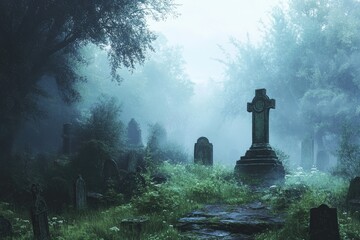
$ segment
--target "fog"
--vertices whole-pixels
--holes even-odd
[[[177,15],[160,22],[149,20],[149,28],[157,33],[158,38],[153,44],[154,52],[148,52],[144,63],[136,65],[134,70],[120,69],[118,73],[122,79],[120,83],[112,80],[110,64],[106,56],[111,49],[88,45],[81,51],[88,61],[87,65],[78,69],[88,80],[77,85],[82,99],[70,107],[64,107],[57,93],[51,92],[53,98],[44,103],[48,109],[48,118],[27,127],[18,136],[17,149],[23,149],[31,134],[33,139],[38,139],[30,144],[37,151],[54,151],[61,143],[61,127],[63,122],[75,122],[87,114],[100,97],[115,97],[122,106],[121,119],[125,125],[134,117],[139,123],[142,130],[143,144],[147,142],[149,124],[159,123],[166,129],[169,140],[182,146],[191,156],[194,144],[199,137],[206,136],[214,146],[214,163],[233,166],[251,145],[251,113],[246,112],[246,103],[251,102],[256,88],[266,88],[268,96],[276,100],[276,109],[270,109],[270,145],[287,153],[296,166],[300,158],[300,140],[309,135],[317,138],[318,150],[327,145],[329,151],[334,155],[343,116],[347,115],[350,122],[358,115],[358,107],[352,98],[353,94],[340,80],[346,78],[346,71],[357,72],[350,69],[355,64],[359,54],[338,54],[328,63],[323,62],[332,54],[330,50],[326,53],[314,51],[301,55],[304,44],[311,35],[312,28],[301,24],[287,10],[284,1],[242,1],[230,0],[219,2],[178,0]],[[333,25],[325,23],[317,33],[327,37],[329,46],[324,46],[324,51],[331,48],[333,37],[328,31]],[[338,14],[334,8],[323,14],[328,14],[330,21],[337,22]],[[46,130],[46,122],[56,119],[56,126],[53,132]],[[281,11],[275,10],[275,5],[290,15],[281,20]],[[41,86],[46,89],[56,89],[52,84],[45,83]],[[43,144],[41,140],[45,138],[58,139]],[[299,27],[303,28],[302,36],[295,32]],[[358,81],[354,78],[351,83],[358,88]],[[314,37],[315,44],[323,45],[321,41]],[[346,58],[348,65],[339,65]],[[291,24],[280,25],[288,20]],[[323,79],[330,79],[328,83]]]

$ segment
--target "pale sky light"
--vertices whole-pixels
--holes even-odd
[[[224,0],[220,1],[200,0],[177,0],[176,4],[179,4],[178,11],[181,15],[176,18],[170,18],[163,22],[151,22],[151,28],[156,31],[161,33],[167,38],[169,45],[175,45],[183,47],[183,56],[186,63],[186,70],[192,81],[201,85],[207,83],[211,78],[215,81],[221,81],[223,66],[213,59],[224,57],[217,45],[225,46],[225,49],[230,49],[229,38],[234,37],[240,40],[245,40],[248,33],[251,41],[258,41],[262,38],[259,29],[261,26],[261,21],[267,21],[269,13],[272,7],[281,1],[279,0]]]

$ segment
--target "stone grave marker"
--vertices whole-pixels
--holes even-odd
[[[64,124],[63,125],[63,132],[62,136],[63,140],[63,154],[66,155],[70,155],[72,148],[71,150],[72,138],[71,140],[72,134],[72,127],[71,123],[66,123]]]
[[[330,162],[329,155],[325,150],[321,150],[317,152],[316,165],[317,169],[320,171],[327,171],[329,166],[329,160]]]
[[[206,137],[199,137],[197,141],[194,146],[194,163],[197,164],[211,166],[213,165],[213,146]]]
[[[305,170],[310,170],[314,165],[314,139],[310,137],[308,137],[304,139],[303,140],[301,143],[301,167]]]
[[[79,175],[76,181],[75,186],[75,206],[77,210],[81,210],[86,209],[87,205],[87,198],[86,185],[81,175]]]
[[[142,138],[140,126],[139,125],[133,117],[129,122],[127,128],[127,142],[130,148],[131,147],[141,147],[143,146],[142,142]]]
[[[111,185],[115,184],[115,188],[117,188],[119,186],[120,178],[119,172],[117,164],[114,160],[109,158],[105,160],[103,168],[103,179],[106,186],[110,184]]]
[[[275,100],[269,98],[266,94],[266,89],[257,89],[255,92],[255,96],[252,101],[253,102],[247,104],[247,111],[252,113],[252,144],[250,148],[246,153],[245,156],[243,156],[236,162],[235,171],[236,176],[243,182],[265,185],[271,185],[280,181],[281,182],[284,180],[285,174],[284,168],[281,162],[278,158],[275,152],[271,147],[269,143],[269,112],[270,108],[275,108]]]
[[[346,199],[346,202],[350,210],[359,211],[360,209],[360,177],[356,177],[350,181],[350,184]]]
[[[310,209],[310,240],[340,240],[340,237],[337,216],[337,208],[329,208],[327,205],[323,204],[318,207],[319,208],[314,208]]]
[[[47,205],[44,199],[40,194],[40,189],[38,185],[32,183],[31,190],[33,198],[33,202],[30,211],[32,225],[33,229],[34,239],[39,240],[50,240],[49,227],[47,213],[48,210]]]

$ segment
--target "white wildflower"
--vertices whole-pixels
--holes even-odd
[[[118,227],[114,226],[115,227],[111,227],[110,230],[116,232],[120,231],[120,229]]]

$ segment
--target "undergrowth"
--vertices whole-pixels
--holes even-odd
[[[263,200],[267,201],[277,210],[286,213],[285,226],[281,229],[264,233],[257,236],[256,240],[305,240],[309,239],[310,209],[318,207],[322,204],[325,204],[332,208],[337,208],[337,212],[340,235],[342,240],[360,240],[360,220],[354,215],[358,214],[347,212],[345,204],[345,199],[349,184],[343,179],[331,175],[327,173],[323,173],[313,169],[309,172],[303,172],[300,167],[295,173],[286,176],[285,186],[279,187],[273,187],[263,196]]]
[[[228,169],[220,166],[208,167],[196,165],[182,164],[175,165],[165,162],[156,170],[168,177],[166,182],[162,184],[155,184],[151,182],[151,172],[147,173],[144,177],[147,183],[141,194],[133,197],[129,203],[98,210],[87,210],[82,212],[68,211],[59,216],[49,215],[50,230],[52,239],[61,240],[88,240],[92,239],[105,240],[131,239],[168,240],[183,239],[176,229],[177,220],[189,212],[197,209],[206,204],[218,203],[231,204],[243,204],[258,200],[265,202],[280,214],[285,214],[285,226],[281,229],[266,232],[256,236],[256,240],[285,240],[309,239],[309,227],[310,209],[325,203],[330,207],[336,207],[338,211],[338,219],[340,232],[342,240],[360,239],[360,222],[354,214],[347,211],[344,204],[348,186],[348,182],[339,178],[318,171],[304,172],[300,169],[294,173],[287,175],[284,186],[273,186],[259,193],[254,193],[245,186],[237,184],[233,176],[233,169]],[[12,210],[8,204],[2,203],[0,207],[0,215],[4,215],[13,224],[14,237],[21,240],[30,239],[32,235],[31,224],[26,214],[19,215]]]

